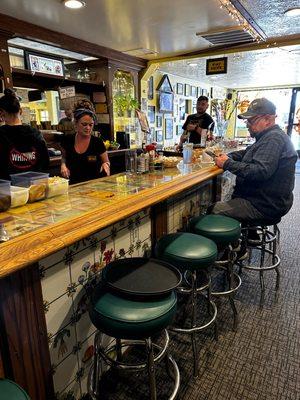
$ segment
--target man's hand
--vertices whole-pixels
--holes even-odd
[[[196,124],[189,123],[187,126],[187,130],[189,131],[193,131],[199,126]]]
[[[223,168],[224,163],[228,160],[229,157],[225,154],[221,154],[215,158],[215,163],[219,168]]]

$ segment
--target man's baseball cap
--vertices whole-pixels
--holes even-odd
[[[240,119],[248,119],[255,116],[262,115],[276,115],[276,107],[272,102],[265,98],[259,98],[254,100],[250,103],[250,104],[246,112],[238,115],[239,120]]]

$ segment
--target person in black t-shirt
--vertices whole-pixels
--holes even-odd
[[[209,129],[213,132],[214,122],[212,118],[206,111],[209,105],[207,96],[200,96],[197,100],[197,104],[196,106],[197,110],[197,114],[192,114],[188,116],[182,128],[185,132],[181,136],[179,145],[177,146],[179,149],[182,148],[182,144],[187,140],[189,135],[189,143],[200,144],[201,142],[201,133],[202,129]]]
[[[96,119],[92,104],[86,100],[81,100],[74,106],[74,120],[75,134],[65,136],[62,142],[63,152],[61,170],[62,176],[70,179],[70,184],[77,183],[110,175],[110,164],[105,146],[101,138],[91,136]]]
[[[39,131],[30,127],[29,125],[23,125],[21,121],[21,116],[22,112],[20,103],[13,90],[9,89],[5,89],[4,94],[0,99],[0,118],[6,123],[0,129],[0,179],[10,179],[10,174],[12,174],[29,171],[47,171],[49,164],[49,159],[48,150],[44,139]]]
[[[74,132],[73,113],[72,109],[68,107],[68,108],[65,109],[65,117],[61,119],[60,120],[58,124],[59,126],[59,130],[61,130],[66,135],[75,133]]]

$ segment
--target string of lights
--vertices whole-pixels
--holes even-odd
[[[231,17],[232,19],[236,20],[243,29],[246,32],[252,36],[253,40],[253,41],[260,42],[265,40],[251,25],[241,13],[232,3],[230,0],[219,0],[221,10],[223,7],[228,13]]]

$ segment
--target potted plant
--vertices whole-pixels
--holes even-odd
[[[114,101],[113,99],[114,105],[114,109],[119,117],[124,117],[126,113],[131,114],[131,111],[136,109],[139,105],[138,101],[131,95],[129,94],[124,95],[120,94],[118,94],[114,96]]]

